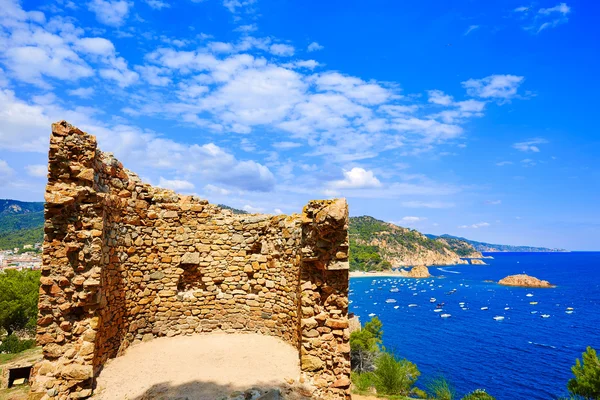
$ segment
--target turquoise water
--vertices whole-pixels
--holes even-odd
[[[452,382],[460,395],[476,388],[484,388],[499,400],[530,399],[554,399],[565,393],[566,384],[571,375],[570,368],[588,345],[600,350],[600,253],[577,252],[569,253],[487,253],[495,258],[487,261],[487,266],[460,266],[429,268],[434,278],[421,280],[397,278],[351,278],[350,311],[358,315],[363,323],[370,319],[369,314],[374,313],[382,320],[384,329],[384,346],[417,364],[422,373],[420,381],[422,387],[427,378],[442,374]],[[497,281],[505,276],[519,273],[526,273],[557,285],[555,289],[533,289],[504,287],[484,280]],[[437,303],[445,302],[442,313],[433,312]],[[394,286],[400,290],[395,293],[389,291]],[[568,307],[574,308],[571,314],[566,313]],[[449,318],[441,318],[441,314],[450,314]],[[432,297],[436,299],[435,303],[429,302]],[[397,300],[386,304],[387,299]],[[495,316],[505,317],[496,321]]]

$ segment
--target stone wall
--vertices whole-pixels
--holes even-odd
[[[255,332],[277,336],[297,347],[304,379],[315,386],[314,399],[349,399],[350,371],[348,317],[348,212],[345,200],[310,201],[301,214],[286,216],[236,214],[200,199],[145,184],[112,156],[97,150],[95,138],[62,121],[53,125],[50,141],[48,186],[46,190],[45,233],[37,337],[43,348],[44,360],[36,366],[33,390],[41,398],[86,398],[92,393],[95,379],[108,359],[121,355],[132,344],[161,336],[187,335],[212,331]]]

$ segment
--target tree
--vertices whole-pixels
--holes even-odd
[[[367,322],[361,330],[352,332],[350,336],[351,355],[352,369],[360,373],[361,372],[370,371],[373,369],[374,361],[379,350],[379,346],[381,343],[383,334],[381,321],[377,317],[373,317],[371,321]]]
[[[0,327],[5,329],[9,337],[15,330],[26,329],[32,329],[35,327],[37,318],[37,307],[40,275],[39,271],[32,271],[28,270],[22,271],[8,270],[0,274]]]
[[[576,363],[571,369],[575,377],[569,380],[567,387],[569,391],[572,395],[594,400],[600,399],[600,361],[594,349],[588,346],[586,350],[582,355],[582,362],[578,359],[576,359]]]
[[[410,393],[412,387],[418,378],[420,373],[415,364],[412,363],[405,359],[397,359],[392,353],[384,352],[375,360],[375,369],[373,373],[373,382],[378,394],[389,395],[406,395]]]

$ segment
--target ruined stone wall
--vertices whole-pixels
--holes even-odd
[[[113,157],[97,150],[95,138],[62,121],[52,126],[49,157],[49,178],[46,193],[46,222],[37,339],[43,347],[44,361],[36,366],[33,391],[45,398],[85,398],[93,392],[94,380],[108,359],[121,355],[129,345],[156,337],[217,331],[236,332],[258,332],[279,337],[297,347],[304,377],[316,387],[314,397],[320,399],[349,399],[349,337],[347,313],[348,301],[348,212],[345,200],[311,201],[300,214],[285,216],[234,214],[195,197],[181,195],[145,184]]]

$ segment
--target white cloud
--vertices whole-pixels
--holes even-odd
[[[270,46],[270,52],[275,55],[289,57],[289,56],[293,56],[295,52],[295,48],[292,46],[284,44],[274,44]]]
[[[462,225],[457,228],[465,229],[472,228],[472,229],[476,229],[484,227],[489,227],[490,225],[489,223],[485,222],[479,222],[481,223],[477,223],[470,225]]]
[[[470,25],[464,34],[465,36],[469,34],[480,27],[479,25]]]
[[[195,188],[194,184],[186,180],[176,179],[171,179],[173,180],[166,179],[161,176],[159,182],[158,186],[164,188],[171,189],[175,191],[187,191],[192,190]]]
[[[279,149],[283,150],[290,149],[302,146],[302,144],[300,143],[287,141],[283,141],[281,142],[277,142],[273,143],[273,147]]]
[[[410,216],[406,216],[402,218],[401,221],[406,224],[413,224],[427,220],[427,218],[425,217]]]
[[[223,0],[223,5],[232,13],[237,13],[239,8],[240,9],[245,8],[250,6],[256,3],[256,0]]]
[[[102,56],[109,56],[115,53],[115,48],[112,42],[106,39],[98,37],[92,38],[81,38],[75,43],[75,47],[84,53]]]
[[[511,165],[514,163],[510,161],[500,161],[502,162],[497,162],[496,165],[499,166]]]
[[[515,12],[523,13],[521,12],[526,12],[530,10],[530,7],[521,6],[514,9]]]
[[[323,46],[316,42],[311,42],[307,47],[307,51],[310,52],[316,51],[324,49],[324,46]]]
[[[377,188],[382,186],[381,182],[377,179],[372,171],[368,171],[362,168],[355,167],[350,170],[343,171],[344,179],[331,182],[330,186],[335,189],[354,189]]]
[[[330,91],[343,94],[349,98],[358,102],[358,103],[371,105],[383,103],[392,96],[391,92],[375,82],[368,83],[358,78],[345,75],[335,72],[326,72],[315,76],[314,81],[318,89],[322,91]]]
[[[48,172],[48,168],[47,165],[40,164],[36,164],[34,165],[28,165],[24,168],[26,169],[28,174],[33,177],[40,177],[44,178],[46,177]]]
[[[546,15],[557,13],[564,15],[568,14],[571,10],[569,6],[568,7],[566,3],[562,3],[550,8],[543,8],[538,11],[539,14]]]
[[[234,29],[234,31],[247,33],[257,31],[258,29],[257,25],[255,24],[248,24],[246,25],[241,25]]]
[[[79,88],[66,91],[69,95],[87,99],[92,97],[95,91],[92,87],[85,88],[81,87]]]
[[[431,90],[427,92],[429,96],[428,100],[430,103],[447,106],[452,104],[453,100],[452,96],[446,95],[443,91],[437,90]]]
[[[123,0],[92,0],[87,4],[90,11],[94,12],[98,21],[103,24],[115,27],[119,27],[123,25],[129,13],[130,8],[133,6],[133,3]]]
[[[5,160],[0,159],[0,184],[4,185],[8,183],[12,178],[15,174],[15,172],[8,164]]]
[[[260,207],[255,207],[251,205],[247,204],[241,208],[249,213],[260,213],[264,212],[264,208]]]
[[[509,100],[517,95],[517,90],[524,80],[524,77],[512,75],[493,75],[480,79],[472,79],[462,82],[463,87],[467,88],[467,93],[471,96],[475,97],[495,99],[505,100]]]
[[[204,186],[204,189],[208,192],[216,194],[225,196],[230,194],[232,192],[231,191],[215,185],[209,184],[208,184]]]
[[[148,4],[151,8],[159,10],[164,8],[168,8],[171,6],[170,5],[167,1],[159,0],[144,0],[146,4]]]
[[[513,148],[523,152],[536,152],[534,153],[540,152],[539,146],[537,145],[549,143],[546,139],[540,138],[536,138],[528,141],[515,143],[513,144]]]

